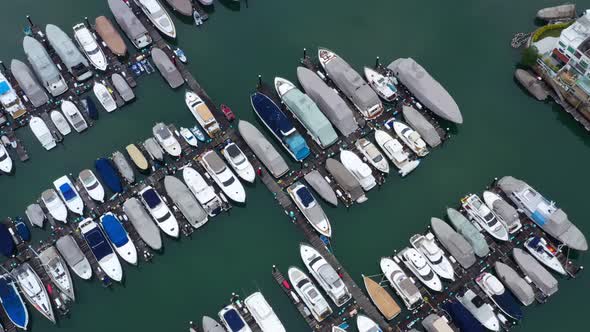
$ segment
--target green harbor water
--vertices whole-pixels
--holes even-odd
[[[369,202],[349,208],[325,208],[334,228],[333,250],[359,284],[363,275],[379,274],[379,258],[407,245],[410,235],[424,230],[432,216],[443,216],[446,206],[455,206],[464,193],[480,192],[495,177],[510,174],[524,179],[557,202],[586,235],[590,236],[587,205],[590,152],[588,133],[553,103],[539,103],[524,92],[512,78],[519,53],[509,47],[513,33],[532,30],[536,9],[557,3],[550,1],[536,1],[332,0],[249,0],[249,7],[231,8],[217,2],[208,22],[200,29],[175,16],[178,41],[190,60],[189,68],[215,102],[229,104],[239,118],[255,121],[248,99],[260,73],[269,82],[276,74],[296,82],[295,70],[305,46],[313,54],[319,45],[332,49],[361,71],[363,65],[373,65],[378,55],[385,64],[398,57],[412,56],[447,88],[461,108],[465,121],[444,146],[432,152],[415,172],[403,180],[391,175],[384,186],[368,193]],[[85,282],[75,278],[77,300],[69,315],[54,326],[31,309],[31,331],[112,331],[186,331],[188,320],[200,321],[202,315],[214,316],[234,291],[244,296],[261,289],[289,331],[308,331],[306,324],[271,277],[271,265],[276,264],[285,272],[290,265],[302,266],[297,247],[304,238],[261,183],[247,187],[247,205],[233,208],[228,215],[216,218],[191,237],[176,241],[165,238],[165,250],[151,262],[132,267],[125,265],[125,285],[104,289],[96,280]],[[16,174],[0,177],[0,217],[22,215],[26,206],[33,201],[61,175],[92,167],[94,160],[150,135],[154,122],[161,121],[187,126],[195,121],[184,106],[183,88],[172,92],[158,74],[138,79],[137,101],[111,114],[101,113],[99,121],[82,135],[72,133],[56,150],[45,152],[27,128],[18,131],[32,157],[27,163],[16,162]],[[39,0],[3,1],[0,15],[0,59],[9,64],[11,58],[23,59],[22,42],[26,13],[39,25],[57,24],[70,34],[72,26],[87,16],[92,20],[98,15],[112,16],[105,1]],[[590,277],[584,272],[575,280],[560,279],[560,291],[545,304],[528,307],[516,331],[585,330]],[[590,264],[589,255],[574,255],[577,264]],[[35,242],[46,237],[49,231],[34,231]],[[590,1],[578,2],[578,9],[590,7]]]

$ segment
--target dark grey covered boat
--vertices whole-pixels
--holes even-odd
[[[167,194],[182,213],[187,220],[194,228],[198,228],[204,225],[208,220],[208,215],[198,202],[185,184],[177,178],[173,176],[166,176],[164,179],[164,186]]]
[[[474,264],[475,264],[476,260],[475,254],[472,246],[468,243],[466,239],[452,229],[452,227],[440,219],[432,217],[431,220],[431,226],[433,231],[437,238],[449,252],[464,268],[468,268]]]
[[[509,266],[501,262],[497,261],[495,264],[495,271],[499,278],[522,303],[527,306],[533,303],[535,299],[534,291],[530,284],[523,278],[513,269]]]
[[[153,221],[151,217],[137,198],[133,197],[125,201],[123,205],[123,210],[141,238],[148,246],[155,250],[160,250],[162,247],[162,241],[160,231],[159,229]]]
[[[274,147],[263,135],[257,128],[247,121],[240,120],[238,124],[238,129],[240,134],[248,145],[259,159],[275,178],[279,178],[280,177],[289,171],[289,167],[283,158]]]
[[[179,87],[184,84],[184,80],[181,74],[173,63],[163,50],[159,49],[161,48],[153,47],[151,51],[152,60],[158,69],[163,78],[167,81],[171,88],[175,88]]]
[[[543,82],[536,79],[532,74],[525,70],[519,68],[515,72],[514,76],[522,86],[538,100],[543,101],[549,97],[549,91],[546,86]]]
[[[152,43],[152,39],[145,27],[133,12],[130,7],[125,4],[122,0],[108,0],[109,7],[115,18],[115,19],[121,28],[132,42],[134,46],[138,49],[144,48]]]
[[[348,136],[359,128],[353,113],[344,100],[340,96],[312,71],[304,67],[297,67],[297,74],[298,80],[308,96],[313,100],[330,121],[345,137]]]
[[[337,196],[332,188],[322,175],[317,170],[313,170],[304,176],[305,181],[314,189],[319,196],[332,205],[337,206],[338,204]]]
[[[46,217],[40,205],[38,204],[31,204],[26,208],[25,213],[28,219],[32,226],[36,226],[42,228]]]
[[[405,120],[412,128],[416,130],[427,144],[432,147],[435,147],[441,144],[441,138],[435,128],[422,114],[412,107],[404,105],[402,109],[402,112]]]
[[[135,98],[135,95],[132,89],[124,78],[118,73],[114,73],[111,77],[111,78],[113,85],[119,94],[125,102],[129,102]]]
[[[38,107],[47,103],[49,99],[48,96],[39,83],[29,67],[21,61],[14,58],[11,62],[10,69],[12,73],[19,85],[22,89],[29,100],[34,107]]]
[[[128,183],[132,183],[135,182],[135,175],[133,169],[128,161],[123,154],[119,151],[115,151],[112,155],[112,160],[114,164],[119,172]]]
[[[361,203],[367,200],[367,199],[360,183],[359,182],[342,163],[332,158],[328,158],[325,165],[326,169],[334,178],[339,185],[349,194],[350,198],[358,203]]]
[[[537,260],[520,248],[513,248],[513,256],[520,268],[546,296],[550,296],[558,291],[558,282]]]

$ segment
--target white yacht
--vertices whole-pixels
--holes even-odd
[[[117,105],[111,93],[107,87],[103,84],[99,82],[95,82],[93,86],[93,90],[94,94],[102,106],[106,111],[110,113],[117,109]]]
[[[381,258],[380,264],[381,270],[396,292],[402,299],[409,310],[415,308],[422,300],[422,296],[419,289],[414,283],[411,278],[409,278],[397,263],[393,259],[384,257],[385,258]]]
[[[255,180],[255,174],[254,169],[250,162],[242,151],[235,142],[231,142],[220,151],[232,168],[238,175],[242,179],[252,184]]]
[[[494,212],[486,206],[476,194],[472,194],[461,199],[462,206],[471,218],[475,220],[479,226],[495,238],[501,241],[509,241],[509,234],[507,228]]]
[[[181,155],[182,151],[180,144],[170,129],[163,123],[158,123],[153,127],[152,132],[157,141],[168,154],[174,157],[178,157]]]
[[[525,241],[524,246],[531,255],[546,266],[559,273],[566,276],[566,272],[563,266],[557,257],[558,249],[555,247],[544,238],[539,236],[534,236],[529,238]]]
[[[87,218],[78,225],[81,234],[84,238],[97,261],[100,267],[110,279],[118,282],[122,282],[123,270],[117,256],[110,245],[97,223],[90,218]]]
[[[120,257],[131,265],[137,265],[137,250],[135,246],[121,222],[113,213],[109,212],[100,217],[100,224],[112,246]]]
[[[387,76],[383,75],[376,71],[367,67],[364,67],[364,73],[367,80],[369,84],[373,89],[382,99],[386,101],[391,102],[397,97],[397,89],[395,85],[397,80],[392,76]]]
[[[393,128],[397,136],[413,151],[420,157],[426,156],[429,152],[426,144],[419,133],[403,123],[398,121],[394,121]]]
[[[418,160],[410,160],[410,154],[406,151],[404,149],[401,143],[386,132],[382,130],[375,130],[375,140],[376,142],[384,152],[385,154],[393,163],[398,169],[398,173],[403,177],[411,172],[419,165],[420,161]]]
[[[207,183],[200,173],[191,167],[186,166],[182,172],[183,179],[189,189],[211,218],[221,212],[223,203],[219,196],[216,193],[213,187]]]
[[[387,160],[384,155],[380,152],[372,142],[364,138],[360,138],[354,143],[357,148],[371,165],[381,172],[388,174],[389,172],[389,164]]]
[[[221,131],[219,124],[202,98],[194,92],[190,91],[186,91],[185,96],[185,101],[186,105],[191,113],[195,118],[199,124],[205,131],[210,137],[214,137],[217,133]]]
[[[50,112],[50,117],[53,123],[63,137],[71,133],[71,128],[66,119],[61,112],[57,110],[54,110]]]
[[[46,150],[50,150],[56,147],[56,142],[49,129],[43,120],[39,117],[32,116],[29,121],[29,126],[31,130],[41,144]]]
[[[441,248],[436,243],[434,235],[430,232],[425,235],[417,234],[413,235],[410,239],[411,245],[423,255],[426,259],[427,264],[431,267],[433,271],[441,277],[448,280],[454,280],[454,271],[453,267]]]
[[[332,314],[332,310],[326,299],[321,294],[317,288],[305,274],[299,269],[295,267],[290,267],[288,271],[288,277],[290,282],[297,294],[302,300],[310,311],[316,320],[320,322]]]
[[[420,252],[415,249],[411,248],[404,248],[397,256],[401,259],[405,266],[425,285],[429,288],[435,291],[440,292],[443,290],[441,282],[437,274],[435,274],[428,264],[426,259]]]
[[[104,53],[98,44],[94,36],[86,26],[84,23],[78,23],[73,28],[74,34],[74,38],[80,48],[93,66],[97,69],[102,71],[106,71],[108,65],[106,57]]]
[[[194,134],[192,133],[190,129],[183,127],[181,127],[179,131],[180,134],[187,143],[188,144],[191,146],[196,147],[198,146],[198,140]]]
[[[53,182],[54,187],[58,192],[61,198],[65,203],[68,209],[73,212],[79,215],[83,215],[84,204],[79,194],[74,185],[67,175],[64,175]]]
[[[64,115],[71,126],[79,133],[87,129],[88,125],[78,108],[74,103],[68,100],[64,100],[61,105],[61,109]]]
[[[51,302],[43,283],[29,264],[25,262],[21,264],[12,271],[12,274],[16,279],[25,297],[32,306],[53,323],[56,322]]]
[[[56,191],[52,189],[48,189],[41,194],[41,199],[49,213],[54,219],[66,223],[67,221],[67,214],[68,214],[66,206],[60,197],[56,192]]]
[[[509,233],[514,233],[518,231],[522,228],[522,224],[520,220],[519,214],[517,210],[497,194],[491,191],[483,191],[483,199],[486,204],[503,222],[508,228]]]
[[[43,267],[50,278],[60,291],[62,291],[66,296],[72,300],[75,300],[75,296],[73,282],[65,261],[59,254],[57,250],[53,245],[40,252],[38,256]]]
[[[90,197],[94,200],[98,202],[104,202],[105,192],[104,188],[95,175],[90,169],[85,169],[79,173],[79,178],[80,182]]]
[[[232,200],[238,203],[244,203],[246,199],[246,194],[244,188],[231,170],[227,166],[214,150],[210,150],[203,153],[199,158],[201,164],[226,195]]]
[[[231,304],[222,309],[218,314],[219,317],[222,323],[229,332],[252,332],[251,328],[248,325],[235,306]]]
[[[286,330],[270,305],[263,296],[261,292],[255,292],[249,296],[244,300],[244,304],[251,314],[259,327],[261,328],[262,332],[286,332]]]
[[[327,237],[331,237],[332,231],[330,223],[321,206],[307,187],[300,182],[297,181],[286,189],[291,198],[302,213],[315,230],[322,235]]]
[[[309,245],[305,244],[300,244],[300,254],[302,259],[308,270],[311,274],[337,306],[340,307],[350,300],[352,297],[349,291],[341,278],[336,271],[325,259],[318,251]]]
[[[364,315],[360,314],[357,315],[356,324],[357,328],[359,332],[382,332],[381,328],[372,320],[368,317]]]
[[[499,331],[500,327],[499,320],[495,314],[492,306],[484,301],[482,298],[470,289],[466,289],[463,294],[457,294],[456,297],[459,302],[487,329],[493,331]]]
[[[340,152],[340,160],[344,167],[349,170],[352,175],[358,180],[362,187],[364,191],[368,191],[376,186],[376,181],[369,166],[365,163],[354,153],[345,149]]]
[[[138,193],[144,205],[148,210],[150,214],[162,231],[168,235],[175,238],[179,237],[179,225],[175,217],[171,212],[168,206],[164,202],[161,197],[151,186],[147,186]]]
[[[13,168],[13,162],[4,145],[1,141],[0,143],[0,171],[7,173],[11,172]]]
[[[158,30],[167,36],[171,38],[176,38],[176,30],[173,22],[167,12],[158,0],[135,0],[136,4],[140,7],[145,14]]]

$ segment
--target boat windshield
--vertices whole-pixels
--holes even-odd
[[[228,180],[222,182],[223,186],[226,187],[227,187],[234,183],[235,179],[234,175],[233,177],[232,175],[231,177],[227,179]]]
[[[73,189],[72,188],[68,183],[63,183],[59,188],[65,200],[68,201],[73,200],[77,196]]]
[[[158,206],[161,202],[161,200],[158,195],[155,191],[154,189],[149,189],[143,193],[142,196],[145,202],[146,202],[150,209],[152,209]]]
[[[240,315],[239,315],[235,309],[230,309],[230,310],[224,313],[223,316],[225,320],[229,326],[232,331],[240,331],[245,325],[243,320]]]
[[[231,158],[234,164],[236,165],[240,165],[244,163],[245,159],[242,153],[238,147],[234,144],[231,144],[226,147],[226,151]]]
[[[313,206],[315,201],[311,193],[306,187],[303,186],[296,190],[296,194],[299,199],[301,203],[305,208],[309,208]]]
[[[171,215],[170,212],[165,212],[167,213],[163,216],[158,218],[156,218],[159,223],[160,223],[167,221],[170,217],[171,219]]]
[[[159,126],[156,130],[157,135],[163,139],[163,140],[167,139],[172,136],[171,132],[170,131],[167,127],[163,126]]]

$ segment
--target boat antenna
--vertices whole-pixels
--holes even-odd
[[[85,22],[87,26],[91,27],[91,25],[89,21],[87,16],[85,17],[84,18]]]
[[[30,15],[26,15],[26,18],[29,23],[31,27],[34,26],[34,23],[33,23],[31,18]]]
[[[2,71],[4,71],[5,73],[6,69],[6,68],[3,62],[3,61],[0,60],[0,66],[2,67]]]
[[[380,58],[378,55],[376,58],[375,67],[378,68],[380,67]]]

